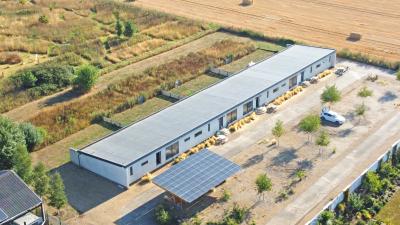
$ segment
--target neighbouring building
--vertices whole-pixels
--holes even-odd
[[[21,178],[12,171],[8,170],[0,171],[0,225],[43,225],[45,222],[45,216],[43,204],[42,199],[32,191],[30,189],[22,180]]]
[[[334,66],[336,62],[336,51],[332,49],[321,48],[299,45],[293,45],[280,52],[237,73],[230,77],[195,94],[178,102],[171,106],[137,122],[119,130],[79,150],[70,149],[71,162],[126,187],[139,179],[148,172],[152,171],[171,161],[182,153],[212,136],[217,131],[251,113],[254,109],[270,102],[292,88],[325,70]]]

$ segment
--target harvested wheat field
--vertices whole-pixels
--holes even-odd
[[[298,1],[292,0],[273,1],[269,0],[255,0],[252,6],[242,6],[240,0],[218,0],[137,0],[134,4],[194,18],[212,21],[227,26],[233,26],[258,31],[270,36],[286,37],[305,42],[309,44],[333,47],[340,49],[346,48],[392,61],[400,61],[400,1],[384,0],[380,1],[368,0],[302,0]],[[346,40],[351,32],[362,34],[361,40],[357,41]]]

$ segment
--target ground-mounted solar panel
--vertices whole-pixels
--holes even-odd
[[[240,170],[240,166],[228,160],[221,156],[206,149],[205,149],[197,153],[190,156],[185,160],[173,166],[169,169],[155,178],[153,179],[153,183],[184,200],[185,202],[190,203],[197,199],[216,186],[220,184]]]
[[[0,222],[1,222],[5,221],[8,217],[6,213],[0,208]]]

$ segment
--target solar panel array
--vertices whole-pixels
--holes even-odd
[[[216,186],[220,184],[228,178],[240,170],[240,166],[228,160],[223,157],[208,150],[204,149],[198,153],[192,155],[185,160],[173,166],[168,170],[153,179],[153,183],[184,200],[185,202],[190,203],[197,199]]]
[[[8,217],[4,211],[0,208],[0,222],[5,221]]]

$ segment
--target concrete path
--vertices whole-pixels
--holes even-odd
[[[391,138],[395,135],[400,133],[400,111],[392,117],[376,131],[367,138],[342,160],[335,166],[331,169],[316,182],[292,202],[283,210],[270,220],[267,224],[270,225],[285,225],[296,224],[300,220],[312,209],[319,203],[328,197],[329,194],[348,177],[357,169],[362,162],[368,159],[373,162],[375,159],[371,157],[376,151],[381,149],[387,141],[387,138]]]

